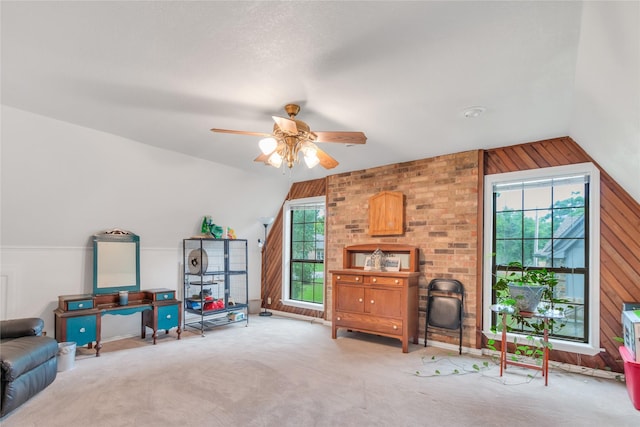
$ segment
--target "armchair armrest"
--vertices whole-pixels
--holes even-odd
[[[0,338],[4,339],[7,338],[18,338],[24,336],[40,336],[44,327],[44,321],[39,318],[24,318],[20,319],[13,319],[0,321]]]

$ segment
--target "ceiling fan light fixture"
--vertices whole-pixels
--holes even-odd
[[[300,149],[306,158],[308,156],[314,157],[317,157],[317,147],[312,142],[308,141],[303,141],[300,146]]]
[[[289,118],[272,116],[274,122],[272,134],[260,132],[245,131],[215,128],[210,131],[221,133],[258,136],[262,138],[259,142],[259,147],[262,153],[254,161],[259,162],[279,168],[285,163],[290,170],[296,164],[301,163],[300,154],[304,159],[305,163],[310,169],[319,164],[326,169],[332,169],[339,165],[338,161],[318,147],[315,142],[325,143],[364,144],[367,139],[363,132],[335,131],[322,131],[312,132],[308,124],[295,118],[301,109],[297,104],[286,104],[285,110]]]
[[[267,155],[273,153],[273,152],[276,148],[278,144],[276,140],[275,139],[271,137],[266,137],[268,138],[264,138],[259,141],[259,147],[263,154]]]
[[[283,161],[282,157],[278,152],[274,152],[270,155],[268,159],[268,163],[272,166],[276,168],[278,168],[282,165],[282,161]]]
[[[312,154],[307,155],[307,154],[304,155],[304,159],[305,163],[309,169],[313,168],[318,165],[320,161],[318,157],[316,152],[314,150],[314,153]]]

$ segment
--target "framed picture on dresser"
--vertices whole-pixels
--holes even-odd
[[[397,257],[386,257],[384,261],[384,269],[387,271],[397,272],[400,271],[401,263],[401,258]]]

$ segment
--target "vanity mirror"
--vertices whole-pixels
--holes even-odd
[[[94,257],[93,266],[93,294],[115,293],[119,291],[140,291],[139,237],[129,231],[114,229],[93,235],[93,242]]]

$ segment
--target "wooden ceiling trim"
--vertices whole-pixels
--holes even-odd
[[[514,146],[512,150],[512,154],[515,158],[519,159],[519,164],[520,168],[529,169],[535,169],[540,167],[540,166],[531,155],[531,150],[527,150],[521,145],[517,146]]]

